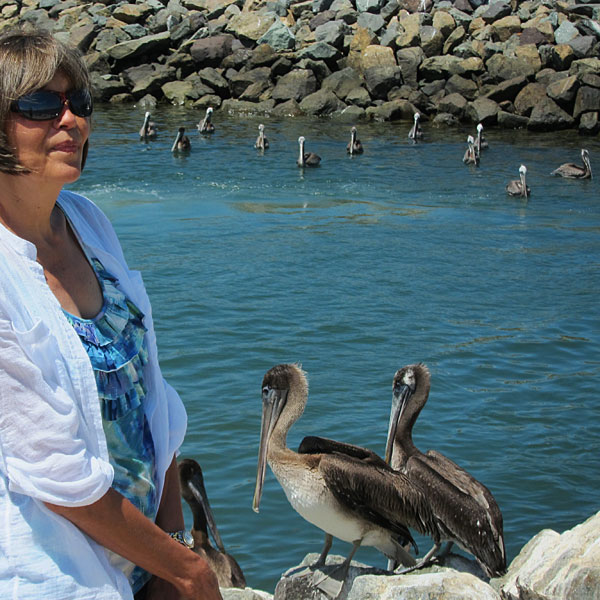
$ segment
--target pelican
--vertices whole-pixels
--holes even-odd
[[[299,157],[296,164],[300,167],[315,167],[319,166],[321,159],[318,155],[312,152],[308,153],[304,153],[304,149],[305,139],[303,135],[298,138],[299,146]]]
[[[191,532],[194,539],[194,546],[193,550],[207,561],[217,576],[220,587],[246,588],[245,576],[235,559],[227,554],[217,528],[207,497],[201,467],[195,460],[187,458],[179,462],[179,476],[182,496],[190,507],[193,517],[193,526]],[[208,531],[210,531],[218,550],[213,547],[210,542]]]
[[[258,512],[265,476],[267,462],[281,485],[292,507],[305,519],[325,532],[325,545],[313,568],[323,565],[334,537],[353,544],[352,550],[340,568],[344,582],[353,556],[361,545],[374,546],[391,559],[412,567],[416,562],[403,546],[407,541],[416,546],[407,527],[412,526],[422,532],[430,532],[434,525],[422,492],[417,486],[412,486],[403,474],[395,472],[379,457],[369,450],[327,439],[310,437],[303,440],[298,454],[287,447],[286,438],[289,430],[302,414],[308,398],[308,386],[305,374],[298,365],[282,364],[274,367],[265,374],[262,385],[263,408],[256,485],[252,509]]]
[[[412,429],[428,398],[430,387],[430,374],[424,363],[404,367],[396,372],[393,381],[393,396],[386,448],[386,460],[396,470],[406,475],[410,482],[421,487],[426,493],[426,498],[437,525],[437,530],[433,537],[434,545],[417,566],[427,563],[441,547],[442,541],[454,542],[477,559],[487,576],[496,577],[506,573],[506,562],[502,514],[490,491],[468,473],[442,454],[432,450],[424,454],[413,444]]]
[[[470,134],[467,138],[468,147],[463,157],[463,162],[466,164],[472,164],[477,166],[479,163],[479,157],[476,152],[474,144],[474,138]]]
[[[551,173],[553,175],[574,179],[592,179],[592,173],[588,150],[582,148],[581,154],[583,166],[572,163],[565,163],[560,166]]]
[[[531,192],[530,188],[526,185],[526,177],[527,169],[524,164],[519,167],[519,172],[520,180],[512,180],[507,184],[506,189],[507,193],[512,196],[517,196],[521,197],[528,198]]]
[[[259,134],[255,143],[255,148],[263,150],[268,149],[269,145],[268,139],[264,136],[264,124],[259,124],[258,128]]]
[[[357,137],[357,130],[354,125],[351,129],[351,139],[347,146],[347,153],[351,155],[358,154],[362,154],[364,150],[361,141]]]
[[[212,107],[208,107],[206,111],[204,119],[199,123],[198,123],[197,127],[200,133],[205,134],[210,134],[214,133],[215,129],[215,125],[211,122],[211,118],[213,111]]]
[[[423,137],[423,133],[420,127],[420,113],[415,111],[414,118],[414,123],[407,137],[415,142]]]
[[[191,149],[191,144],[189,139],[187,135],[185,135],[185,128],[181,126],[178,130],[178,133],[174,142],[171,149],[171,153],[182,152],[189,152]]]
[[[151,113],[147,111],[145,114],[144,121],[139,133],[141,139],[143,140],[156,138],[157,132],[154,122],[150,121]]]
[[[475,142],[475,147],[477,155],[480,156],[481,150],[488,148],[489,144],[485,139],[483,135],[483,126],[480,122],[477,126],[477,132]]]

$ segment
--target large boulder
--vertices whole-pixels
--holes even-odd
[[[494,87],[492,87],[485,96],[498,103],[506,101],[514,101],[517,95],[527,84],[527,77],[520,76],[502,82]]]
[[[576,119],[580,117],[583,113],[590,112],[597,112],[600,108],[600,89],[584,85],[578,89],[574,107],[573,116]]]
[[[321,89],[303,98],[299,105],[301,110],[306,114],[320,116],[326,116],[337,112],[341,112],[346,106],[333,92],[325,89]]]
[[[111,58],[118,60],[133,59],[143,56],[148,59],[159,54],[168,48],[170,44],[170,36],[169,32],[162,32],[157,34],[142,37],[138,39],[126,41],[115,45],[107,49],[107,52]]]
[[[538,83],[530,83],[523,88],[518,94],[515,99],[514,104],[517,114],[524,116],[529,116],[535,106],[539,104],[546,96],[546,88],[542,85]]]
[[[367,89],[374,99],[387,99],[388,94],[393,88],[401,86],[403,82],[401,70],[398,66],[377,66],[368,68],[364,73],[364,76]]]
[[[278,51],[282,51],[294,49],[296,42],[295,36],[289,28],[280,20],[276,20],[262,36],[257,40],[257,44],[267,44],[275,50]]]
[[[495,124],[497,120],[497,114],[499,110],[498,104],[489,98],[481,97],[471,102],[469,102],[465,110],[465,117],[472,122],[479,123],[483,123],[484,125]]]
[[[597,600],[600,596],[600,511],[583,523],[561,534],[549,529],[542,531],[529,541],[510,565],[508,572],[499,582],[502,595],[508,600],[523,600],[527,599],[550,600],[561,598],[576,600]]]
[[[354,68],[348,67],[333,73],[322,81],[321,89],[332,91],[336,96],[342,100],[345,100],[349,93],[361,86],[363,81],[358,72]]]
[[[244,42],[255,43],[266,33],[278,18],[275,13],[270,13],[262,14],[254,12],[244,12],[233,16],[229,21],[225,29],[226,32],[232,34],[236,37]]]
[[[417,46],[413,48],[406,48],[398,50],[396,54],[397,63],[401,70],[405,83],[416,89],[418,84],[418,70],[425,57],[423,50]]]
[[[561,108],[550,98],[546,96],[532,109],[528,124],[528,129],[536,131],[551,131],[561,129],[565,129],[573,127],[575,123],[574,118]]]
[[[220,66],[223,60],[232,53],[232,47],[235,37],[229,34],[221,34],[197,40],[192,45],[190,49],[191,57],[202,67],[212,66],[216,67]]]
[[[277,101],[281,101],[294,100],[298,102],[310,94],[314,93],[317,88],[317,81],[313,72],[305,69],[295,69],[279,79],[272,93],[272,98]]]
[[[460,72],[460,64],[462,60],[458,57],[449,55],[437,56],[424,59],[419,67],[419,76],[426,81],[432,81],[442,79],[446,80],[452,75]]]

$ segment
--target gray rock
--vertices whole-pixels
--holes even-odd
[[[344,44],[344,37],[349,30],[345,22],[340,20],[332,21],[318,26],[315,30],[315,40],[318,42],[323,42],[341,50]]]
[[[579,89],[580,83],[576,75],[559,79],[550,84],[546,88],[546,94],[556,102],[561,107],[571,113],[572,113],[573,104],[576,97],[577,91]]]
[[[376,34],[378,34],[382,31],[385,26],[385,22],[381,15],[368,12],[363,13],[359,14],[357,21],[358,26],[369,30]]]
[[[514,103],[517,114],[524,116],[529,116],[535,106],[541,102],[546,96],[546,88],[542,85],[538,83],[530,83],[521,90],[515,99]]]
[[[459,120],[456,116],[449,113],[440,112],[433,118],[432,122],[432,126],[437,128],[442,127],[453,127],[459,124]]]
[[[385,102],[378,106],[371,106],[366,109],[366,117],[373,120],[380,121],[395,121],[397,120],[412,121],[414,114],[417,110],[415,106],[411,104],[408,100],[398,99],[386,102]]]
[[[500,110],[497,115],[497,122],[498,126],[507,129],[526,129],[530,118],[524,116],[516,115],[516,114]]]
[[[473,80],[463,78],[459,75],[452,75],[446,83],[445,88],[447,94],[459,93],[459,94],[468,100],[474,100],[478,93],[478,86]]]
[[[322,85],[322,81],[332,74],[331,70],[324,61],[316,61],[308,58],[304,58],[296,63],[296,68],[309,70],[314,74],[317,80],[317,87],[320,87]]]
[[[221,588],[221,593],[223,600],[273,600],[273,596],[266,592],[249,588],[242,589],[232,588]]]
[[[260,67],[248,71],[244,71],[237,74],[229,79],[229,84],[233,98],[239,98],[249,86],[255,83],[269,83],[271,70],[267,67]]]
[[[487,98],[481,97],[473,101],[468,103],[465,112],[465,118],[469,119],[472,122],[487,125],[495,124],[497,120],[497,115],[499,108],[497,103]]]
[[[595,57],[573,61],[569,70],[569,75],[582,75],[586,73],[591,73],[595,74],[600,75],[600,59]]]
[[[528,81],[526,77],[519,76],[502,82],[494,87],[489,91],[487,92],[486,97],[498,103],[505,101],[514,101],[518,93],[524,88]]]
[[[130,87],[130,91],[134,97],[139,98],[147,94],[156,95],[164,84],[175,78],[175,68],[163,65],[149,63],[126,69],[122,74],[124,80]]]
[[[120,77],[112,75],[102,75],[96,72],[91,72],[91,80],[92,94],[95,101],[105,102],[115,95],[125,93],[127,92],[127,86]]]
[[[576,25],[581,34],[585,36],[588,35],[594,36],[598,40],[600,40],[600,25],[598,22],[591,19],[583,19],[578,21]]]
[[[201,81],[221,97],[226,99],[230,94],[230,89],[229,84],[225,78],[215,69],[212,67],[207,67],[198,71],[198,75]]]
[[[425,57],[423,50],[418,47],[413,48],[406,48],[398,50],[396,54],[396,60],[402,72],[403,78],[406,84],[410,85],[415,89],[417,86],[419,68]]]
[[[301,110],[296,100],[291,99],[287,101],[280,104],[276,105],[272,112],[273,116],[284,117],[294,117],[301,116],[304,114]]]
[[[349,93],[356,89],[361,87],[362,79],[357,71],[350,67],[348,67],[332,74],[323,80],[321,85],[322,89],[328,90],[334,93],[340,100],[345,100]]]
[[[381,11],[387,0],[356,0],[356,7],[359,12],[368,12],[377,13]]]
[[[553,131],[559,129],[565,129],[573,127],[575,122],[573,118],[556,104],[553,100],[546,96],[533,108],[530,116],[527,129],[537,131]],[[567,596],[566,597],[579,597],[577,596]]]
[[[452,93],[441,98],[437,104],[437,109],[439,113],[450,114],[460,120],[464,119],[465,110],[467,106],[467,101],[463,96],[458,93]]]
[[[290,72],[279,79],[272,94],[274,100],[279,101],[294,100],[298,102],[308,95],[315,92],[317,88],[317,81],[312,71],[304,69],[297,69]]]
[[[267,43],[262,43],[255,48],[251,53],[246,63],[247,68],[251,69],[253,68],[265,66],[270,66],[278,60],[279,56],[277,52]]]
[[[269,28],[257,41],[257,44],[267,44],[272,47],[275,51],[281,51],[294,49],[296,42],[295,36],[289,28],[281,21],[277,19]]]
[[[597,135],[600,131],[600,127],[599,112],[588,112],[581,115],[578,130],[581,135]]]
[[[473,19],[471,15],[464,11],[458,9],[456,6],[447,11],[454,19],[458,26],[463,26],[468,32],[470,24]]]
[[[315,31],[318,27],[331,21],[336,20],[336,15],[335,11],[331,10],[327,10],[316,14],[308,23],[309,27],[311,31]]]
[[[364,109],[371,105],[371,98],[367,90],[362,87],[357,87],[352,90],[346,95],[345,100],[346,103],[358,106]]]
[[[488,73],[491,79],[497,83],[521,76],[528,77],[534,76],[537,71],[535,66],[530,63],[526,58],[509,57],[499,54],[494,54],[486,63]]]
[[[447,79],[454,74],[459,73],[460,67],[461,59],[455,56],[445,55],[447,56],[435,56],[424,59],[419,68],[419,78],[428,81],[443,79]]]
[[[420,33],[421,47],[427,57],[436,56],[441,54],[444,43],[444,37],[438,29],[432,26],[425,25],[420,28]]]
[[[399,67],[385,66],[370,67],[364,71],[364,76],[367,89],[374,99],[386,99],[389,92],[392,88],[401,86],[403,82],[402,73]]]
[[[444,43],[442,50],[443,54],[451,54],[456,47],[464,41],[466,34],[465,27],[459,26],[447,37]]]
[[[599,111],[600,105],[600,89],[593,87],[585,86],[581,86],[577,92],[573,113],[575,119],[579,118],[582,113]]]
[[[511,8],[510,4],[503,2],[497,1],[489,4],[488,8],[481,14],[481,18],[485,21],[486,24],[490,24],[503,18],[507,16],[511,15]]]
[[[318,116],[327,116],[337,112],[341,112],[346,106],[334,93],[328,90],[321,89],[303,98],[299,105],[301,110],[306,114]]]
[[[323,42],[316,42],[298,52],[297,59],[308,58],[315,60],[322,60],[329,64],[333,65],[336,61],[340,59],[342,55],[338,49],[330,45]]]
[[[584,58],[593,56],[594,51],[597,41],[594,36],[579,36],[571,40],[568,44],[573,50],[576,58]]]
[[[190,105],[204,95],[212,93],[210,88],[201,84],[198,77],[182,81],[170,81],[161,86],[161,90],[164,96],[171,104],[179,106]]]
[[[272,113],[275,114],[274,108],[276,103],[271,99],[257,103],[232,99],[225,99],[222,103],[220,110],[227,114],[259,114],[268,115]]]
[[[225,33],[230,33],[245,43],[256,43],[270,28],[280,18],[274,13],[260,14],[256,12],[244,12],[233,16],[228,22],[225,28]]]
[[[574,24],[567,20],[566,20],[555,30],[554,35],[556,44],[566,44],[578,36],[579,36],[579,32],[577,28]]]
[[[85,53],[89,48],[97,33],[96,28],[93,24],[77,24],[70,29],[69,36],[69,43],[77,48],[80,52]]]
[[[498,581],[502,595],[509,600],[559,598],[583,600],[598,599],[600,591],[600,543],[600,511],[581,524],[560,534],[552,530],[543,530],[528,542],[510,565],[507,575]]]
[[[355,123],[365,118],[366,114],[365,109],[359,106],[355,105],[350,105],[343,109],[340,113],[333,116],[339,120],[343,120],[345,122],[350,122]]]
[[[232,53],[232,45],[235,38],[229,34],[221,34],[194,41],[190,49],[191,55],[198,64],[204,66],[211,66],[216,67],[220,66],[223,59]]]

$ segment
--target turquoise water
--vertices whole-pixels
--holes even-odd
[[[279,362],[300,362],[309,375],[310,395],[306,413],[290,432],[288,442],[294,449],[305,434],[322,435],[384,451],[393,375],[403,365],[423,360],[433,373],[430,399],[413,431],[420,449],[435,448],[461,464],[491,489],[503,511],[507,552],[511,561],[529,538],[547,526],[562,532],[599,510],[600,385],[600,192],[599,181],[568,181],[548,176],[561,162],[580,162],[579,149],[587,146],[596,175],[600,178],[600,138],[581,138],[572,132],[542,135],[485,130],[490,145],[477,169],[461,162],[468,130],[433,130],[424,123],[427,141],[413,147],[406,138],[411,123],[358,125],[366,154],[352,158],[345,154],[351,124],[312,120],[264,121],[271,148],[261,155],[253,147],[259,119],[213,114],[217,132],[210,138],[200,138],[194,128],[202,113],[170,108],[156,110],[159,139],[146,145],[137,139],[144,112],[137,108],[106,107],[97,111],[88,164],[82,177],[72,188],[91,197],[113,220],[131,267],[141,269],[152,301],[163,373],[181,394],[189,414],[189,429],[181,454],[194,457],[203,465],[207,489],[225,545],[244,569],[249,585],[272,592],[281,573],[321,547],[323,532],[299,518],[269,470],[259,515],[251,511],[260,423],[262,376]],[[523,162],[528,166],[529,202],[507,197],[504,188]],[[323,158],[321,168],[303,171],[295,165],[298,135]],[[173,157],[169,150],[180,125],[185,125],[193,145],[189,157]],[[360,549],[356,559],[383,567],[387,560],[372,549]],[[336,541],[332,552],[346,555],[350,546]]]

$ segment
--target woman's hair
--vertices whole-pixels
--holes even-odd
[[[11,118],[11,102],[48,84],[58,72],[64,75],[75,89],[90,89],[90,77],[86,66],[79,51],[59,41],[48,32],[41,30],[21,30],[14,32],[0,34],[0,172],[16,175],[27,173],[27,169],[19,164],[14,149],[9,143],[6,133],[8,124]],[[87,151],[87,141],[84,153],[84,162]]]

